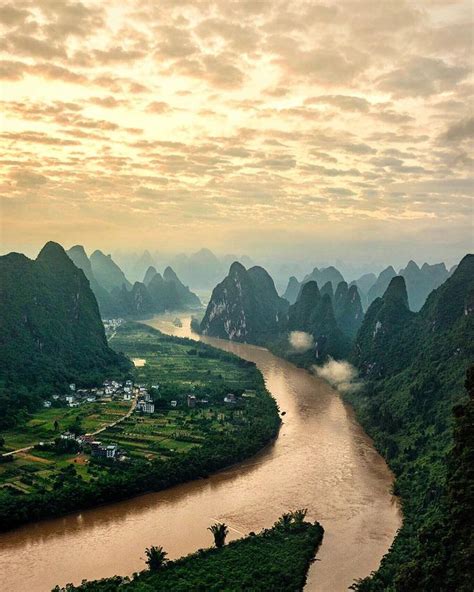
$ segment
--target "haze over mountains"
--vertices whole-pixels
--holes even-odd
[[[144,316],[169,310],[179,310],[201,306],[199,298],[186,287],[170,267],[166,268],[163,275],[159,274],[153,266],[148,266],[143,272],[142,281],[136,281],[132,285],[110,255],[106,255],[97,250],[88,258],[84,249],[81,245],[76,245],[66,252],[77,267],[83,270],[97,299],[101,313],[103,317],[137,316]],[[149,257],[145,253],[139,262],[150,261]]]
[[[254,265],[250,257],[230,254],[219,257],[208,249],[202,248],[196,252],[189,254],[166,255],[159,252],[152,254],[147,249],[142,253],[126,253],[118,251],[113,254],[113,258],[120,266],[131,281],[141,281],[150,266],[160,270],[168,266],[172,268],[186,285],[190,286],[194,289],[211,289],[224,278],[230,266],[234,261],[238,261],[247,266]]]
[[[152,255],[149,250],[139,254],[126,254],[118,252],[114,256],[105,254],[96,249],[88,259],[83,247],[75,246],[68,250],[69,255],[86,274],[96,295],[103,316],[142,315],[166,310],[200,306],[198,296],[189,294],[190,290],[210,291],[226,277],[228,268],[236,261],[250,268],[255,266],[249,257],[229,255],[218,257],[208,249],[202,249],[190,255],[180,254],[169,258],[170,264],[165,263],[168,259],[157,253]],[[430,292],[444,282],[453,270],[448,271],[444,263],[431,264],[425,263],[420,267],[412,260],[397,272],[393,266],[388,266],[378,274],[367,273],[347,283],[349,288],[357,287],[358,297],[364,311],[378,297],[383,295],[393,277],[400,275],[406,279],[409,306],[412,311],[419,311]],[[347,280],[336,266],[315,268],[299,280],[293,274],[287,280],[279,276],[279,281],[271,274],[274,285],[287,286],[281,289],[281,295],[291,304],[295,303],[303,285],[310,281],[316,281],[321,294],[334,298],[338,285]],[[281,265],[280,269],[286,273],[292,266]],[[150,287],[152,277],[159,275]],[[160,269],[164,270],[162,275],[158,274]],[[341,267],[346,267],[340,262]]]
[[[398,274],[392,266],[387,266],[377,277],[374,273],[365,274],[349,283],[353,286],[357,286],[364,310],[377,298],[383,295],[393,277],[400,275],[405,278],[407,287],[409,307],[414,311],[420,310],[430,292],[439,286],[447,279],[454,269],[448,271],[444,263],[432,264],[424,263],[420,268],[412,259],[405,268],[400,269]],[[327,282],[331,282],[333,291],[340,282],[345,280],[342,275],[334,266],[320,269],[316,268],[299,283],[295,276],[290,277],[287,287],[283,295],[290,303],[294,303],[303,284],[311,280],[317,281],[318,285],[323,287]]]

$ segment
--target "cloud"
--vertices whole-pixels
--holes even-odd
[[[441,139],[448,143],[457,143],[467,139],[471,141],[474,137],[474,117],[464,119],[449,126],[447,130],[441,135]]]
[[[0,23],[11,26],[13,25],[17,25],[24,22],[29,16],[30,12],[24,9],[18,8],[10,4],[6,4],[0,7]]]
[[[389,92],[396,96],[427,96],[448,90],[452,90],[455,85],[469,74],[469,68],[458,65],[451,65],[441,59],[437,59],[423,56],[414,56],[402,63],[401,67],[381,76],[378,80],[377,86],[381,90]]]
[[[311,97],[305,100],[305,105],[318,104],[329,104],[344,110],[353,111],[358,111],[367,112],[371,105],[369,101],[364,98],[355,96],[345,95],[322,95],[315,97]]]
[[[169,104],[165,102],[161,101],[154,101],[149,103],[147,107],[147,111],[153,113],[157,114],[161,114],[166,113],[172,110]]]
[[[289,335],[289,341],[291,348],[295,351],[299,353],[303,353],[307,351],[313,347],[314,343],[313,336],[305,332],[299,331],[292,331]]]
[[[362,387],[362,383],[358,378],[357,370],[349,363],[345,361],[338,361],[331,359],[322,366],[313,366],[313,372],[328,382],[339,391],[343,393],[350,392],[354,392],[358,390]]]
[[[129,101],[117,99],[111,95],[106,97],[91,97],[87,100],[91,103],[97,105],[101,107],[110,108],[116,108],[122,106],[126,106]]]
[[[13,81],[16,80],[20,80],[23,76],[23,69],[26,65],[22,62],[15,61],[9,60],[0,60],[0,79]]]
[[[0,46],[4,51],[8,51],[17,55],[37,57],[48,59],[53,58],[64,58],[68,57],[64,48],[53,43],[49,40],[43,40],[30,36],[18,34],[11,34],[6,36],[5,36]]]
[[[15,180],[17,187],[32,188],[39,186],[37,185],[42,185],[48,182],[47,177],[29,170],[17,170],[10,173],[10,177]]]

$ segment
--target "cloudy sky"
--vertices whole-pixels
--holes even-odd
[[[2,103],[0,188],[3,250],[29,250],[52,238],[68,246],[80,242],[91,248],[146,248],[185,251],[206,246],[218,251],[298,257],[310,253],[313,259],[381,257],[393,261],[411,254],[418,260],[454,259],[472,247],[472,100],[472,3],[453,0],[348,0],[336,2],[260,0],[119,0],[115,1],[17,0],[0,5],[0,70]]]

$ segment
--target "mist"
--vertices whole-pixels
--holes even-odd
[[[312,347],[314,342],[313,337],[309,334],[305,332],[301,331],[292,331],[289,335],[289,342],[293,350],[302,353],[308,350]]]
[[[327,363],[322,366],[313,366],[313,372],[328,382],[341,393],[354,392],[358,391],[362,386],[362,382],[358,377],[357,371],[348,361],[337,361],[331,358]]]

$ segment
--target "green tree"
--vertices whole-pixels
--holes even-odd
[[[152,546],[146,549],[145,552],[147,558],[145,562],[148,566],[149,570],[153,572],[159,571],[167,562],[167,554],[161,546]]]
[[[213,534],[214,538],[215,545],[218,549],[224,546],[226,537],[228,533],[228,526],[224,523],[216,523],[207,529]]]

